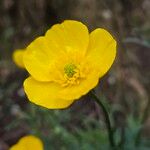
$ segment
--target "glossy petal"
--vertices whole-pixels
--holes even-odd
[[[10,150],[34,150],[32,149],[39,150],[44,150],[43,144],[41,140],[38,138],[34,136],[30,135],[29,135],[27,136],[26,136],[20,139],[18,143],[11,147]]]
[[[13,60],[17,66],[21,67],[19,68],[24,68],[23,57],[25,50],[21,49],[17,49],[19,50],[15,50],[13,53]]]
[[[26,51],[25,52],[23,60],[26,68],[31,75],[36,79],[40,81],[50,81],[52,80],[51,73],[50,73],[52,61],[53,61],[54,53],[51,52],[46,42],[44,37],[40,37],[36,39],[28,46]]]
[[[71,21],[66,21],[61,24],[54,25],[52,28],[48,30],[48,31],[44,37],[40,37],[33,41],[27,48],[27,50],[24,56],[24,62],[25,66],[28,71],[36,80],[41,81],[52,81],[54,77],[52,76],[51,72],[53,72],[54,71],[52,66],[55,59],[57,57],[66,53],[72,54],[73,53],[79,52],[81,56],[84,55],[87,49],[89,40],[89,35],[87,27],[81,23],[77,21],[73,21],[69,20]]]
[[[47,31],[46,36],[46,38],[49,42],[50,46],[54,46],[53,47],[51,50],[54,52],[58,52],[57,53],[62,50],[67,51],[65,52],[70,51],[74,52],[75,51],[82,52],[82,54],[85,54],[86,51],[88,46],[89,40],[89,35],[87,27],[83,24],[81,22],[69,20],[67,20],[63,22],[64,23],[54,25],[51,29]]]
[[[90,39],[89,46],[87,54],[87,60],[88,60],[93,64],[95,65],[98,70],[99,68],[99,77],[102,77],[109,69],[114,61],[116,54],[116,42],[113,38],[110,33],[103,29],[99,29],[101,28],[94,30],[90,35]]]
[[[24,89],[30,101],[38,105],[44,106],[44,107],[52,109],[58,109],[65,108],[72,104],[73,102],[73,100],[64,100],[60,98],[58,98],[58,94],[60,90],[61,89],[62,89],[59,85],[51,82],[40,82],[35,80],[31,77],[30,77],[26,79],[24,83]]]

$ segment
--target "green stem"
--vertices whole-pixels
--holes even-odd
[[[109,114],[106,109],[104,105],[99,99],[92,91],[91,94],[94,99],[97,103],[102,109],[105,119],[107,129],[108,133],[108,134],[110,145],[113,149],[115,146],[114,138],[113,134],[113,130],[112,129],[110,120],[109,115]]]

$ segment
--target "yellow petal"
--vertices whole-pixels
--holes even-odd
[[[13,53],[13,60],[17,66],[21,67],[19,68],[24,68],[23,57],[25,50],[21,49],[17,49],[19,50],[15,50]]]
[[[46,42],[44,37],[40,37],[36,39],[27,47],[27,48],[25,53],[23,59],[25,66],[25,67],[32,76],[36,79],[40,81],[51,81],[52,79],[50,71],[51,65],[51,64],[53,60],[54,53],[51,52]]]
[[[52,47],[52,51],[57,53],[62,50],[67,51],[75,51],[82,52],[82,54],[85,54],[86,51],[88,46],[89,40],[89,33],[87,27],[79,21],[67,20],[63,22],[64,23],[54,25],[51,29],[47,31],[46,36],[46,38],[49,42],[49,46]]]
[[[91,61],[91,63],[98,67],[96,68],[99,69],[99,76],[101,77],[109,70],[111,66],[114,61],[116,54],[116,42],[109,32],[106,31],[106,30],[98,28],[99,29],[94,30],[90,35],[89,47],[88,49],[87,56],[87,60]]]
[[[73,100],[64,100],[60,98],[58,98],[58,94],[61,88],[62,87],[58,87],[60,86],[56,84],[51,82],[40,82],[35,80],[31,77],[30,77],[26,79],[24,83],[24,88],[25,92],[27,95],[30,101],[36,104],[47,108],[54,109],[58,109],[65,108],[72,104],[73,102]]]
[[[80,52],[80,55],[84,55],[87,49],[89,40],[89,35],[87,27],[81,23],[77,21],[66,21],[61,24],[54,25],[46,34],[44,37],[40,37],[35,40],[28,46],[26,51],[24,55],[24,61],[25,67],[28,71],[36,80],[41,81],[52,81],[54,77],[51,73],[55,71],[52,63],[56,60],[54,59],[65,53],[69,53],[69,54],[73,53]]]
[[[98,84],[99,80],[99,76],[97,72],[97,70],[93,69],[87,74],[85,79],[81,79],[80,83],[72,86],[68,86],[60,90],[59,95],[62,99],[69,99],[67,100],[72,99],[76,100],[78,99],[82,96],[86,94]]]
[[[16,144],[9,149],[12,150],[34,150],[32,149],[39,150],[44,150],[43,144],[41,140],[38,138],[34,136],[30,135],[27,135],[29,136],[22,137],[17,144]]]

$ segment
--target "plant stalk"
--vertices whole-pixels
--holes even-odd
[[[105,119],[105,121],[107,129],[109,141],[111,147],[114,148],[115,148],[115,143],[114,139],[113,132],[111,125],[109,114],[107,111],[107,110],[104,105],[99,99],[92,91],[91,94],[95,101],[102,109]]]

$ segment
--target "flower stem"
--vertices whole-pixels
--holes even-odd
[[[107,129],[109,139],[110,145],[112,148],[115,148],[115,144],[114,140],[113,131],[111,126],[110,117],[109,119],[109,114],[106,109],[104,105],[99,99],[92,91],[91,94],[94,99],[97,103],[102,109],[105,119],[105,121]]]

